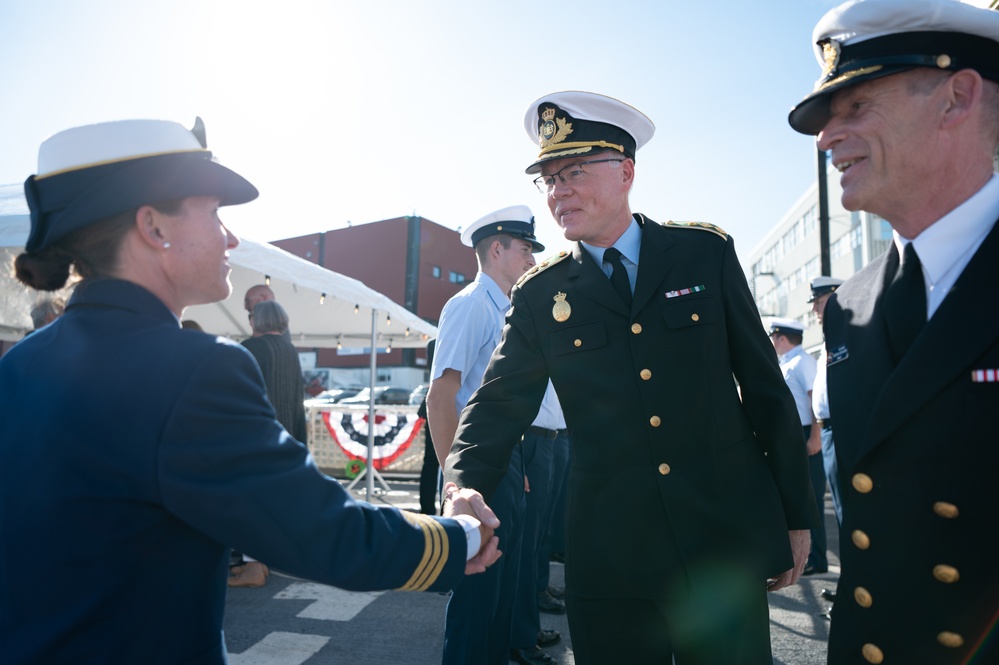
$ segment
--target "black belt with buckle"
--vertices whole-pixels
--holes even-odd
[[[823,419],[817,419],[817,423],[819,424],[822,429],[832,429],[831,418],[825,418]]]
[[[568,431],[565,429],[552,430],[530,425],[528,432],[547,439],[553,440],[559,436],[564,434]]]

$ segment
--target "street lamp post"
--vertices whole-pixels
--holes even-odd
[[[752,280],[751,284],[754,301],[758,300],[757,278],[764,276],[772,278],[774,281],[775,287],[780,285],[780,277],[772,272],[760,272],[752,274]],[[768,313],[760,312],[760,316],[779,316],[782,314],[776,313]],[[759,307],[759,303],[757,301],[757,306]]]

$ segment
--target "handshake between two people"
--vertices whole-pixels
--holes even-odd
[[[458,488],[454,482],[447,482],[444,487],[444,501],[442,513],[445,518],[461,514],[470,516],[479,521],[480,546],[476,555],[467,561],[465,571],[466,575],[484,572],[490,566],[498,560],[502,553],[498,548],[498,538],[494,532],[500,523],[479,492],[469,488]]]

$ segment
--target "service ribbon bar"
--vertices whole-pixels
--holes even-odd
[[[702,291],[706,290],[704,285],[699,285],[679,290],[670,291],[665,294],[665,297],[668,299]]]
[[[977,370],[972,370],[972,381],[978,383],[988,383],[999,382],[999,369],[979,369]]]

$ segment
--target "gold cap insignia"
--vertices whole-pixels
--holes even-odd
[[[552,309],[552,315],[555,321],[560,323],[568,320],[571,314],[571,307],[567,301],[566,303],[566,294],[562,292],[558,292],[554,297],[555,304]]]
[[[826,78],[834,72],[838,66],[841,53],[841,46],[839,42],[829,39],[822,43],[823,55],[824,61],[822,73],[822,78]]]
[[[563,141],[573,132],[572,125],[566,118],[556,118],[556,109],[552,107],[547,107],[541,113],[542,122],[539,128],[539,145],[543,149],[550,145],[559,143]]]

